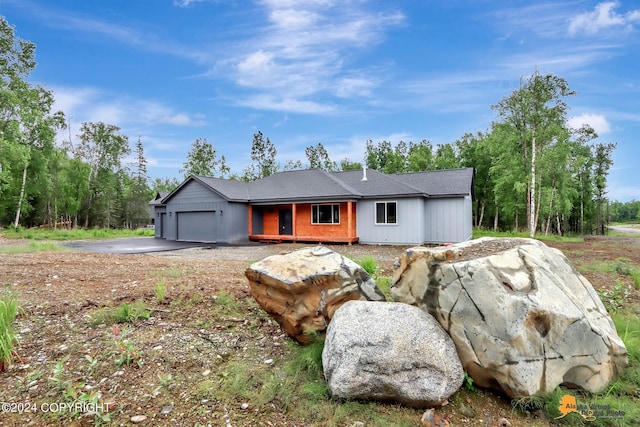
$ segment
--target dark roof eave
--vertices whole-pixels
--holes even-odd
[[[261,205],[285,204],[300,203],[327,202],[332,202],[355,201],[362,198],[361,196],[325,196],[321,197],[313,197],[297,198],[275,199],[261,199],[249,200],[249,203],[256,206]]]

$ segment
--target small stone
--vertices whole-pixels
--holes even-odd
[[[173,407],[171,406],[166,406],[162,408],[161,413],[161,414],[165,415],[171,413],[173,409]]]
[[[162,350],[163,347],[161,345],[157,345],[159,346],[153,347],[153,350],[157,351]]]
[[[476,415],[476,411],[471,406],[464,403],[461,403],[459,411],[463,415],[470,418],[474,418]]]
[[[249,404],[247,403],[242,403],[241,408],[241,409],[245,410],[249,408]]]
[[[512,424],[506,418],[502,418],[498,420],[498,426],[501,427],[512,427]]]
[[[211,374],[211,370],[210,369],[206,369],[206,370],[202,372],[203,377],[204,376],[207,376]]]
[[[450,427],[450,424],[448,420],[444,418],[440,415],[436,413],[434,409],[429,409],[424,412],[422,418],[421,416],[420,424],[425,427]]]
[[[273,363],[273,359],[265,359],[264,358],[263,363],[268,364],[269,364],[269,365]]]
[[[135,424],[138,424],[145,421],[148,418],[144,415],[138,415],[131,417],[130,421]]]

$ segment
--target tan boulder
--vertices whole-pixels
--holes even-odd
[[[249,282],[253,296],[258,303],[271,317],[275,319],[288,335],[302,343],[309,342],[311,332],[324,332],[337,308],[347,301],[354,300],[384,301],[385,297],[365,270],[353,261],[323,246],[317,246],[268,257],[251,265],[245,272]]]
[[[433,315],[453,339],[464,368],[478,386],[500,389],[512,398],[550,392],[560,384],[581,388],[590,392],[601,391],[628,366],[626,349],[598,295],[586,278],[577,272],[561,252],[533,239],[503,239],[483,238],[447,247],[428,248],[420,247],[409,249],[402,256],[395,269],[391,292],[394,300],[419,306]]]

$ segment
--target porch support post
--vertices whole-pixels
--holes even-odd
[[[250,237],[253,233],[252,226],[252,206],[250,203],[248,206],[248,234]]]
[[[348,201],[347,204],[347,216],[348,236],[349,238],[354,237],[355,234],[353,228],[352,204],[352,201]]]
[[[296,203],[292,203],[292,235],[296,236]]]

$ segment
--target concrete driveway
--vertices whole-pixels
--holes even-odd
[[[105,240],[72,241],[61,243],[64,246],[77,250],[102,253],[125,254],[136,254],[156,252],[170,251],[195,247],[215,247],[216,245],[212,243],[182,242],[161,239],[157,239],[153,237],[134,237],[130,238],[121,238]]]

